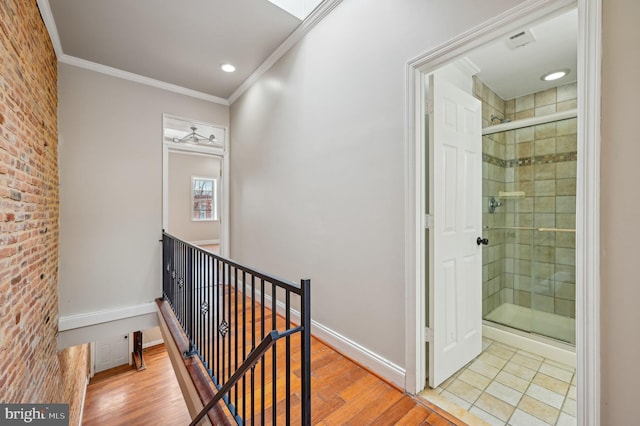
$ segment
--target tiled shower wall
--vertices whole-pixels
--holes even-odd
[[[576,118],[490,135],[483,137],[483,224],[495,227],[525,227],[575,229],[576,153],[577,149]],[[575,232],[544,232],[528,230],[506,230],[496,229],[483,232],[491,243],[483,252],[483,317],[502,303],[511,303],[569,317],[575,317]],[[544,115],[576,107],[576,83],[569,84],[507,101],[502,100],[478,79],[474,78],[474,95],[483,101],[483,126],[489,125],[491,114],[515,120]],[[503,205],[492,214],[488,212],[489,195],[498,198],[499,191],[524,191],[526,197],[517,199],[501,199]]]
[[[493,214],[489,213],[489,199],[491,195],[497,196],[498,192],[506,190],[505,175],[505,164],[508,160],[504,133],[496,133],[491,135],[483,136],[483,158],[482,171],[483,175],[482,202],[483,224],[493,227],[504,227],[506,222],[506,213],[504,209],[498,207]],[[506,271],[504,230],[483,230],[483,237],[488,238],[490,245],[483,247],[483,268],[482,307],[483,317],[501,304],[501,297],[502,291],[505,287],[504,281]],[[474,96],[482,101],[482,128],[490,126],[491,116],[505,117],[505,102],[478,79],[474,76],[473,83]]]

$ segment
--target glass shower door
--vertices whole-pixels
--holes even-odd
[[[534,272],[532,276],[534,283],[532,295],[532,332],[571,344],[575,344],[576,335],[575,326],[575,228],[540,228],[536,233],[537,246],[535,250],[538,254],[534,266]]]
[[[486,135],[483,141],[488,151],[483,157],[483,218],[484,236],[491,242],[483,256],[483,318],[495,323],[569,343],[575,344],[575,201],[576,179],[576,119],[573,118]],[[505,146],[503,158],[502,151],[494,147]]]

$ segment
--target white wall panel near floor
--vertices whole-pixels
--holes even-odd
[[[128,352],[129,346],[128,335],[120,335],[113,337],[109,337],[101,339],[95,343],[95,357],[94,372],[99,372],[118,366],[128,364],[129,360]]]

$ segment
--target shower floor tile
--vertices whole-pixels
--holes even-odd
[[[549,425],[553,426],[576,425],[576,402],[575,369],[574,368],[483,337],[483,353],[437,388],[424,391],[420,396],[434,403],[453,404],[469,412],[470,416],[464,420],[471,425],[517,426],[528,425]]]

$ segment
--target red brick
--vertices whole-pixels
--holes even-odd
[[[59,210],[57,142],[57,60],[35,0],[2,0],[0,6],[0,122],[0,401],[5,403],[20,402],[70,402],[70,424],[78,424],[81,397],[88,366],[86,345],[57,353],[56,337],[58,313],[57,275],[58,255],[58,218]]]

